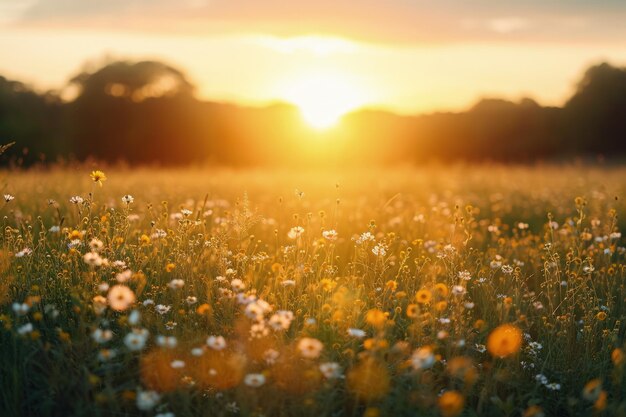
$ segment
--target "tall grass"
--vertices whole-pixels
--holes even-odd
[[[622,238],[626,169],[575,167],[436,166],[419,169],[326,173],[311,172],[227,171],[110,168],[100,186],[84,167],[2,172],[3,203],[1,207],[0,275],[0,415],[157,415],[330,416],[501,415],[512,416],[626,414],[624,369],[625,251]]]

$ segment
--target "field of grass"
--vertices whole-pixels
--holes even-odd
[[[542,167],[456,166],[355,172],[303,172],[103,168],[106,178],[85,167],[0,172],[2,235],[0,239],[0,416],[348,416],[509,416],[626,415],[625,337],[626,301],[625,223],[626,167],[546,166]]]

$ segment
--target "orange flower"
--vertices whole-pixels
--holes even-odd
[[[289,393],[299,395],[314,392],[323,381],[323,376],[319,368],[318,364],[310,361],[305,361],[298,357],[294,352],[289,351],[285,351],[280,354],[278,361],[271,369],[271,376],[278,388]]]
[[[199,315],[209,315],[212,313],[212,309],[210,305],[206,303],[203,303],[197,307],[196,312]]]
[[[384,363],[370,357],[365,359],[350,370],[347,376],[347,384],[350,391],[361,400],[366,401],[372,401],[380,399],[386,396],[390,388],[390,378],[387,367]]]
[[[536,405],[532,405],[526,409],[522,415],[522,417],[545,417],[545,413],[544,413],[542,408]]]
[[[364,341],[363,345],[366,350],[380,350],[387,349],[389,346],[388,340],[382,339],[369,338]]]
[[[596,378],[587,382],[584,387],[582,391],[582,397],[586,400],[595,402],[599,397],[602,390],[602,383],[600,379]]]
[[[441,283],[437,283],[434,288],[436,293],[441,297],[445,298],[446,297],[447,297],[449,292],[448,288],[445,284]]]
[[[596,319],[600,321],[604,321],[607,317],[607,314],[603,311],[601,311],[596,314]]]
[[[485,321],[481,319],[477,319],[474,323],[473,328],[474,326],[474,329],[481,331],[485,328],[486,324],[486,322]]]
[[[470,386],[474,384],[478,378],[478,374],[476,369],[473,364],[470,358],[463,356],[458,356],[453,358],[448,361],[446,370],[449,375],[454,378],[458,380],[463,381],[466,385]]]
[[[121,397],[126,401],[135,401],[136,397],[136,391],[126,390],[124,392],[123,390]]]
[[[385,287],[392,292],[395,292],[398,286],[398,285],[397,281],[393,280],[390,280],[386,282]]]
[[[487,341],[487,348],[491,355],[502,358],[515,354],[520,350],[522,342],[522,333],[520,329],[510,324],[503,324],[494,329],[490,334]]]
[[[623,364],[624,362],[625,357],[623,349],[617,348],[612,351],[611,358],[615,366],[619,366]]]
[[[435,304],[435,308],[438,312],[442,312],[445,311],[448,305],[449,304],[445,301],[440,301]]]
[[[432,294],[429,290],[425,289],[420,289],[416,294],[415,298],[418,303],[422,304],[426,304],[430,302],[432,298]]]
[[[176,390],[180,385],[180,381],[183,376],[184,368],[176,368],[172,366],[172,362],[179,360],[184,360],[182,353],[169,349],[156,349],[143,356],[140,363],[140,373],[143,384],[149,389],[161,392],[171,392]]]
[[[440,396],[438,400],[438,404],[442,417],[455,417],[461,414],[463,410],[464,406],[464,398],[459,392],[455,391],[447,391]]]
[[[607,392],[603,390],[602,390],[599,395],[597,400],[596,400],[594,404],[594,408],[599,411],[601,411],[605,409],[607,404]]]
[[[370,309],[366,314],[366,321],[371,325],[377,328],[383,327],[386,321],[386,316],[384,312],[378,309]]]
[[[217,351],[209,349],[201,356],[195,359],[189,369],[193,378],[201,389],[206,389],[227,390],[235,387],[242,381],[244,373],[245,362],[245,358],[241,355],[224,351]]]
[[[406,313],[407,317],[412,318],[416,318],[418,314],[418,308],[417,304],[409,304],[406,309]]]

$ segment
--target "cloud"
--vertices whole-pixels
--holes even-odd
[[[32,0],[28,6],[19,10],[22,25],[55,25],[70,27],[143,30],[148,31],[215,34],[220,33],[261,33],[272,36],[289,37],[317,34],[377,42],[422,43],[500,39],[560,41],[591,40],[616,41],[626,36],[626,26],[622,24],[626,16],[626,2],[619,0],[588,1],[584,0],[531,0],[512,2],[477,0],[470,2],[459,0],[440,0],[436,2],[425,0],[325,0],[307,1],[285,0]],[[3,0],[15,4],[19,0]]]
[[[25,11],[29,9],[35,4],[37,0],[5,0],[0,3],[0,24],[6,23],[10,23],[20,19],[23,15]]]
[[[507,34],[513,32],[528,28],[530,26],[530,22],[526,19],[518,17],[509,17],[505,18],[500,18],[492,19],[488,21],[488,27],[495,32],[503,34]]]

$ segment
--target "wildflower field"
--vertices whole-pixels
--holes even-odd
[[[1,171],[0,310],[0,416],[366,416],[511,416],[626,415],[625,341],[626,269],[624,244],[626,168],[577,166],[512,167],[460,165],[334,173],[277,171],[82,167]]]

